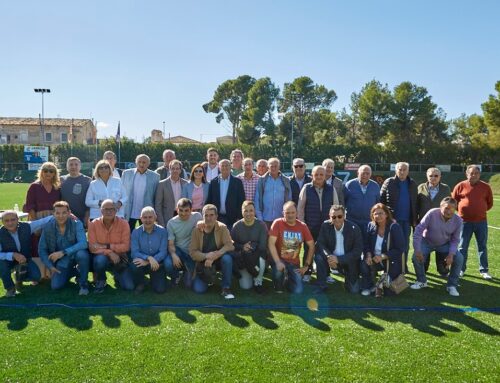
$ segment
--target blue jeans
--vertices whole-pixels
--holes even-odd
[[[408,269],[407,264],[409,249],[409,245],[411,230],[411,226],[409,221],[397,220],[397,222],[400,226],[402,230],[403,234],[403,237],[405,241],[404,256],[404,262],[405,270],[407,270]]]
[[[214,262],[217,268],[222,271],[222,287],[223,289],[231,287],[232,277],[233,260],[230,254],[226,253],[221,257]],[[197,293],[204,293],[207,291],[208,287],[207,283],[198,276],[192,281],[192,286],[193,290]]]
[[[15,285],[12,279],[11,273],[13,268],[19,263],[16,261],[0,260],[0,276],[2,280],[5,290],[13,289]],[[38,266],[29,258],[27,260],[27,280],[36,281],[38,282],[41,278],[40,270]]]
[[[186,287],[190,287],[191,283],[191,277],[195,267],[195,263],[189,254],[184,251],[176,246],[176,253],[182,262],[184,267],[186,271],[186,275],[184,279]],[[163,262],[164,262],[166,273],[166,275],[170,277],[172,281],[176,280],[179,275],[179,269],[175,268],[173,264],[172,258],[170,254],[167,254],[167,256]]]
[[[145,275],[150,274],[151,285],[154,292],[160,294],[164,293],[167,289],[166,274],[164,265],[160,263],[159,269],[155,271],[152,271],[150,265],[145,266],[141,267],[137,267],[132,261],[130,264],[130,268],[133,275],[134,283],[136,286],[145,284]]]
[[[350,292],[355,294],[359,293],[359,259],[354,260],[351,262],[345,262],[342,257],[338,257],[338,261],[339,260],[337,269],[344,272],[345,276],[345,280],[344,285],[346,290]],[[326,287],[326,279],[330,272],[330,268],[328,264],[327,257],[323,254],[316,254],[315,259],[317,270],[317,281],[318,285],[322,287]]]
[[[421,249],[424,259],[421,263],[416,258],[415,252],[412,259],[418,283],[419,282],[426,282],[427,280],[425,270],[425,263],[431,252],[434,251],[445,253],[449,253],[450,244],[448,243],[438,246],[433,246],[428,243],[424,238],[421,243]],[[454,254],[453,262],[451,266],[450,271],[448,278],[447,286],[452,286],[457,287],[459,282],[460,272],[462,268],[463,261],[463,257],[459,250]]]
[[[298,272],[299,266],[283,261],[285,267],[285,272],[281,271],[278,271],[274,262],[272,262],[273,282],[277,285],[282,286],[286,271],[287,274],[287,282],[285,287],[292,293],[296,294],[300,294],[304,291],[304,286],[302,280],[302,276]]]
[[[78,282],[81,287],[88,288],[88,278],[90,258],[88,251],[84,249],[79,251],[71,256],[72,258],[69,263],[67,268],[58,268],[56,262],[56,267],[61,273],[54,273],[51,277],[51,288],[54,290],[62,289],[73,276],[78,275]],[[75,266],[78,266],[78,273],[75,269]]]
[[[127,290],[134,290],[133,276],[131,271],[129,267],[127,267],[122,270],[117,270],[110,260],[106,255],[98,254],[94,256],[93,262],[94,270],[97,276],[96,281],[106,281],[106,271],[112,271],[115,279],[119,284],[122,289]]]
[[[460,245],[459,243],[459,250],[463,256],[462,272],[466,270],[466,265],[468,257],[468,252],[469,244],[473,234],[475,235],[479,262],[479,270],[481,273],[488,272],[487,240],[488,234],[488,228],[487,221],[486,220],[479,222],[463,222]]]

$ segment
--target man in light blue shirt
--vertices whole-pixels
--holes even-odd
[[[163,263],[167,255],[167,232],[163,227],[154,223],[157,217],[154,208],[150,206],[146,206],[141,210],[140,218],[143,224],[133,231],[131,237],[131,255],[132,259],[131,268],[134,276],[135,290],[139,294],[145,289],[145,274],[149,272],[153,291],[160,294],[165,292],[167,287],[166,282],[166,273]]]
[[[40,280],[41,276],[39,268],[32,260],[31,234],[41,228],[46,224],[54,219],[52,215],[42,219],[30,222],[19,222],[18,213],[12,210],[7,210],[2,215],[2,221],[3,225],[0,229],[0,274],[6,293],[6,297],[14,297],[16,294],[16,286],[13,281],[11,275],[12,269],[16,268],[16,283],[19,287],[24,279],[36,282]]]
[[[258,182],[254,200],[256,209],[256,215],[258,219],[265,222],[269,229],[274,220],[282,217],[283,207],[284,203],[292,199],[290,180],[280,172],[280,160],[277,158],[270,158],[268,162],[269,170]]]

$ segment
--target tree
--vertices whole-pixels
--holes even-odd
[[[307,122],[307,117],[312,113],[324,108],[329,109],[333,103],[337,98],[335,91],[327,89],[325,86],[316,84],[308,77],[304,76],[295,79],[292,83],[285,83],[282,97],[279,101],[279,109],[281,113],[293,114],[293,121],[295,140],[294,140],[299,147],[303,144],[306,138],[306,134],[311,138],[314,134],[313,129],[308,129]]]
[[[273,118],[273,114],[277,98],[279,94],[279,89],[272,82],[270,78],[266,77],[258,80],[255,83],[250,89],[248,93],[248,98],[247,107],[241,122],[241,126],[238,131],[238,138],[240,142],[250,144],[255,144],[262,134],[270,135],[272,141],[275,139],[276,129]]]
[[[247,109],[248,93],[256,81],[254,78],[248,75],[242,75],[235,79],[225,81],[217,88],[211,101],[203,105],[203,109],[208,113],[216,113],[216,122],[220,123],[223,119],[227,118],[232,126],[232,137],[233,143],[236,143],[236,134],[241,125],[241,123]]]
[[[482,108],[484,115],[484,122],[487,128],[488,145],[492,150],[497,152],[496,157],[497,160],[499,156],[498,152],[500,149],[500,81],[498,81],[495,86],[495,90],[497,91],[497,96],[491,95],[489,96],[488,101],[482,104]]]

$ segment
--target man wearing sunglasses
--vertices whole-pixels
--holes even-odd
[[[295,158],[293,161],[293,167],[292,165],[293,174],[290,178],[290,183],[292,195],[292,200],[297,206],[299,197],[300,192],[305,184],[310,183],[313,179],[308,175],[306,173],[306,168],[304,159],[300,158]]]
[[[326,279],[330,269],[335,269],[342,272],[345,276],[345,289],[349,292],[355,294],[359,293],[360,288],[359,283],[359,276],[360,272],[359,267],[363,245],[363,241],[360,229],[356,224],[345,219],[345,210],[343,206],[339,205],[334,205],[329,209],[330,220],[326,221],[322,224],[316,245],[317,249],[315,257],[315,261],[317,266],[317,285],[316,293],[321,293],[325,292],[327,288]]]

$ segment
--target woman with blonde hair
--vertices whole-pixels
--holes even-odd
[[[45,162],[40,167],[37,174],[37,180],[31,184],[27,192],[26,198],[23,210],[28,213],[28,220],[33,221],[49,216],[53,213],[53,207],[54,203],[61,200],[60,182],[59,171],[53,162]],[[42,278],[47,278],[51,275],[38,257],[38,244],[40,231],[33,233],[32,244],[34,261],[40,268]]]
[[[89,219],[92,220],[101,216],[101,212],[100,207],[102,202],[107,199],[112,199],[118,212],[116,216],[123,218],[124,216],[124,211],[123,206],[127,200],[126,192],[123,186],[120,178],[113,177],[112,168],[110,164],[107,160],[100,160],[97,164],[94,171],[94,180],[91,182],[87,192],[85,203],[90,209]]]

